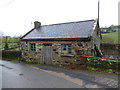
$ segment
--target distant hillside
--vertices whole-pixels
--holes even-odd
[[[120,26],[113,26],[111,27],[105,28],[101,28],[102,38],[102,43],[115,44],[120,44],[120,38],[119,40],[120,36],[119,38],[120,32]]]

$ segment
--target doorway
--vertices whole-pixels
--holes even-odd
[[[44,44],[43,51],[44,63],[51,63],[52,61],[52,44]]]

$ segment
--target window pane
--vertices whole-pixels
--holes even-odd
[[[61,44],[61,49],[63,54],[71,54],[72,53],[71,50],[71,44]]]
[[[69,45],[68,43],[68,47],[71,47],[70,43]]]
[[[71,53],[71,48],[68,48],[68,53]]]
[[[66,47],[63,47],[63,50],[66,50]]]
[[[30,43],[30,50],[32,51],[36,51],[36,44],[34,43]]]

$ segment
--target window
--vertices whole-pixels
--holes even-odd
[[[61,44],[61,53],[64,54],[71,54],[72,52],[71,48],[71,44]]]
[[[34,43],[30,43],[30,51],[36,51],[36,44]]]

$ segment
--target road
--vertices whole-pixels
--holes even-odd
[[[23,64],[19,64],[11,62],[6,61],[2,61],[2,64],[0,64],[2,67],[2,88],[81,88],[81,86],[67,80],[66,80],[63,78],[55,76],[43,71],[35,69],[35,68],[30,67],[27,65]]]
[[[0,72],[2,72],[2,77],[0,81],[2,81],[2,88],[116,88],[117,86],[117,77],[115,75],[109,76],[111,75],[97,75],[81,72],[81,73],[79,72],[67,70],[58,69],[54,68],[43,67],[39,66],[34,66],[22,63],[17,63],[8,61],[4,61],[0,60]],[[106,78],[103,78],[104,77]]]

